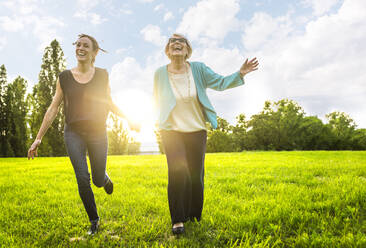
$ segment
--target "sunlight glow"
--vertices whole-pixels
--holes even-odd
[[[126,91],[113,94],[113,100],[116,104],[126,116],[128,118],[133,121],[140,123],[141,129],[139,133],[132,131],[131,134],[136,140],[143,143],[150,142],[155,142],[156,140],[154,132],[155,121],[154,118],[153,106],[152,97],[146,93],[140,90],[126,90]],[[124,124],[128,125],[126,120]]]

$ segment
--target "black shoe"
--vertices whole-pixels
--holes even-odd
[[[97,232],[99,228],[99,221],[92,221],[91,224],[90,228],[87,233],[88,235],[93,236],[96,232],[97,234]]]
[[[179,235],[184,233],[185,231],[185,230],[184,226],[180,226],[182,227],[173,227],[172,229],[172,233],[175,235]]]
[[[107,183],[104,185],[104,189],[107,194],[112,194],[113,192],[113,182],[109,179]]]

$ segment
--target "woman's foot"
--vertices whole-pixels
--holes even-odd
[[[88,235],[93,236],[96,232],[97,234],[97,232],[99,228],[99,220],[95,221],[91,221],[91,225],[90,228],[87,233]]]
[[[182,222],[178,223],[175,223],[172,228],[172,233],[175,235],[179,235],[184,233],[185,231],[184,226]]]
[[[111,179],[108,179],[107,183],[104,185],[104,189],[107,194],[112,194],[113,192],[113,181],[112,183]]]

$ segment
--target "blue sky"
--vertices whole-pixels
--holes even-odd
[[[146,118],[152,114],[149,107],[152,89],[153,74],[156,68],[167,63],[163,48],[169,35],[176,31],[187,35],[193,46],[193,53],[191,61],[202,61],[220,74],[229,74],[238,70],[245,58],[256,56],[260,63],[260,69],[246,77],[246,85],[223,92],[208,91],[210,97],[219,115],[233,123],[237,114],[244,113],[249,117],[262,109],[265,100],[293,99],[300,104],[308,115],[316,115],[324,120],[324,115],[336,110],[343,111],[349,114],[361,128],[366,128],[366,45],[366,0],[301,0],[297,1],[283,0],[211,0],[189,1],[135,0],[120,1],[114,0],[75,0],[71,1],[21,0],[0,0],[0,64],[5,64],[10,80],[19,75],[27,79],[30,89],[37,80],[44,48],[52,39],[57,38],[60,42],[66,58],[68,68],[74,67],[76,63],[72,44],[80,33],[86,33],[94,36],[109,53],[97,55],[96,66],[105,68],[109,71],[113,97],[120,105],[137,118]]]

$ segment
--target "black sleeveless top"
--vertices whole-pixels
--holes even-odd
[[[83,122],[90,122],[96,124],[100,127],[105,127],[109,110],[110,96],[108,92],[108,75],[107,70],[95,67],[95,73],[92,79],[88,82],[84,84],[78,83],[73,76],[71,70],[66,70],[60,73],[59,78],[64,98],[65,124],[75,124]]]

